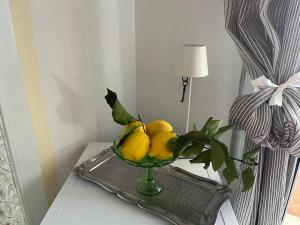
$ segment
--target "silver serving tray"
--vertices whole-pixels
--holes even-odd
[[[106,190],[116,195],[120,198],[158,215],[169,221],[173,224],[182,225],[214,225],[220,208],[224,202],[228,199],[230,191],[229,186],[222,185],[214,181],[195,175],[177,167],[167,166],[155,169],[155,177],[163,184],[164,190],[156,196],[149,197],[141,195],[136,191],[135,186],[137,179],[145,175],[145,169],[129,165],[116,157],[110,149],[106,149],[95,157],[84,162],[73,170],[82,178],[91,181],[99,185]]]

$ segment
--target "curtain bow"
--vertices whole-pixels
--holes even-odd
[[[261,89],[271,88],[276,90],[273,94],[269,102],[270,107],[271,106],[273,105],[282,106],[282,96],[284,89],[289,88],[299,88],[300,86],[300,71],[292,76],[284,83],[278,86],[264,76],[260,76],[260,77],[252,81],[251,82],[254,87],[254,91],[258,91]]]
[[[238,97],[233,104],[230,111],[229,122],[236,128],[240,130],[244,130],[254,142],[271,149],[276,149],[280,148],[287,151],[291,154],[295,155],[299,155],[300,145],[300,91],[296,88],[300,88],[300,72],[297,72],[286,81],[280,85],[275,84],[264,76],[261,76],[251,82],[255,89],[257,91],[251,94]],[[281,107],[269,107],[275,105],[280,106]]]

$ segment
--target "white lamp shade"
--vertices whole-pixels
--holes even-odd
[[[208,75],[207,54],[206,47],[205,45],[201,45],[187,44],[188,45],[183,45],[182,49],[182,53],[178,63],[176,67],[176,75],[180,76],[189,77],[204,77]]]

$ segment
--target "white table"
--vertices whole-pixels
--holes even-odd
[[[94,184],[81,179],[73,173],[71,173],[48,211],[41,224],[42,225],[126,225],[169,225],[170,223],[159,217],[149,212],[147,212],[116,197]],[[210,178],[220,182],[220,178],[216,172],[204,170],[199,164],[191,164],[184,160],[178,160],[180,161],[173,164],[201,176]],[[216,225],[239,225],[229,201],[226,201],[220,211],[217,220]],[[77,165],[91,157],[95,156],[102,150],[110,146],[112,143],[90,143],[87,147],[77,163]]]

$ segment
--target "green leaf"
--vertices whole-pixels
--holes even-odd
[[[204,129],[205,127],[208,131],[208,136],[211,136],[217,133],[223,121],[221,120],[213,120],[212,116],[211,118],[208,119],[204,126]]]
[[[117,123],[122,125],[126,125],[136,120],[134,117],[127,112],[118,100],[115,103],[114,108],[112,112],[113,120]]]
[[[260,147],[258,147],[253,150],[244,154],[243,157],[244,158],[249,160],[253,162],[256,162],[260,152]]]
[[[222,148],[223,152],[226,158],[228,155],[229,155],[227,146],[222,142],[214,138],[212,138],[213,141],[219,144]]]
[[[211,150],[210,159],[212,163],[212,168],[213,166],[214,171],[216,171],[221,167],[225,160],[225,154],[224,154],[222,146],[220,144],[213,140],[211,140]]]
[[[204,151],[199,155],[195,158],[189,161],[192,163],[205,163],[205,164],[204,168],[206,169],[209,167],[210,163],[210,158],[211,150],[208,150]]]
[[[172,138],[168,143],[168,147],[173,151],[173,158],[176,159],[187,147],[191,145],[192,141],[192,140],[185,138],[181,136],[181,137]]]
[[[168,142],[168,146],[173,152],[173,158],[178,158],[176,157],[181,156],[181,153],[193,144],[198,142],[203,139],[207,139],[208,138],[204,136],[202,132],[198,131],[191,131],[186,134],[173,139]]]
[[[214,134],[213,137],[216,139],[220,138],[222,135],[232,128],[232,126],[230,125],[225,125],[227,126],[220,127],[218,131],[216,131],[218,132]]]
[[[186,158],[193,158],[200,154],[203,150],[204,147],[206,143],[206,141],[202,140],[201,141],[193,144],[187,147],[180,155],[181,157]]]
[[[207,136],[209,132],[206,126],[207,123],[211,120],[212,120],[212,117],[210,117],[205,123],[200,131],[206,136]]]
[[[109,103],[110,108],[113,109],[114,107],[114,105],[117,100],[117,94],[114,92],[108,89],[107,90],[107,96],[106,94],[105,98],[107,102],[108,105]]]
[[[233,181],[235,178],[232,173],[230,169],[228,167],[224,169],[223,172],[223,176],[224,176],[226,180],[228,185],[230,185]]]
[[[250,167],[246,169],[245,169],[242,174],[243,188],[242,192],[246,192],[247,191],[253,186],[255,178],[253,172],[253,171]]]
[[[226,157],[225,162],[227,166],[228,170],[228,172],[230,172],[231,173],[233,178],[239,178],[239,174],[235,164],[234,160],[229,157]]]
[[[105,97],[106,100],[109,105],[112,109],[112,114],[113,120],[117,123],[122,125],[126,125],[136,120],[132,115],[130,115],[118,100],[117,98],[117,94],[114,92],[108,89],[107,90],[107,94]]]
[[[135,127],[131,127],[127,129],[121,134],[119,138],[114,141],[114,145],[118,148],[126,138],[128,136],[137,128],[140,126],[133,126]]]
[[[191,131],[181,136],[181,138],[190,139],[195,140],[202,137],[205,137],[205,132],[201,131]]]

